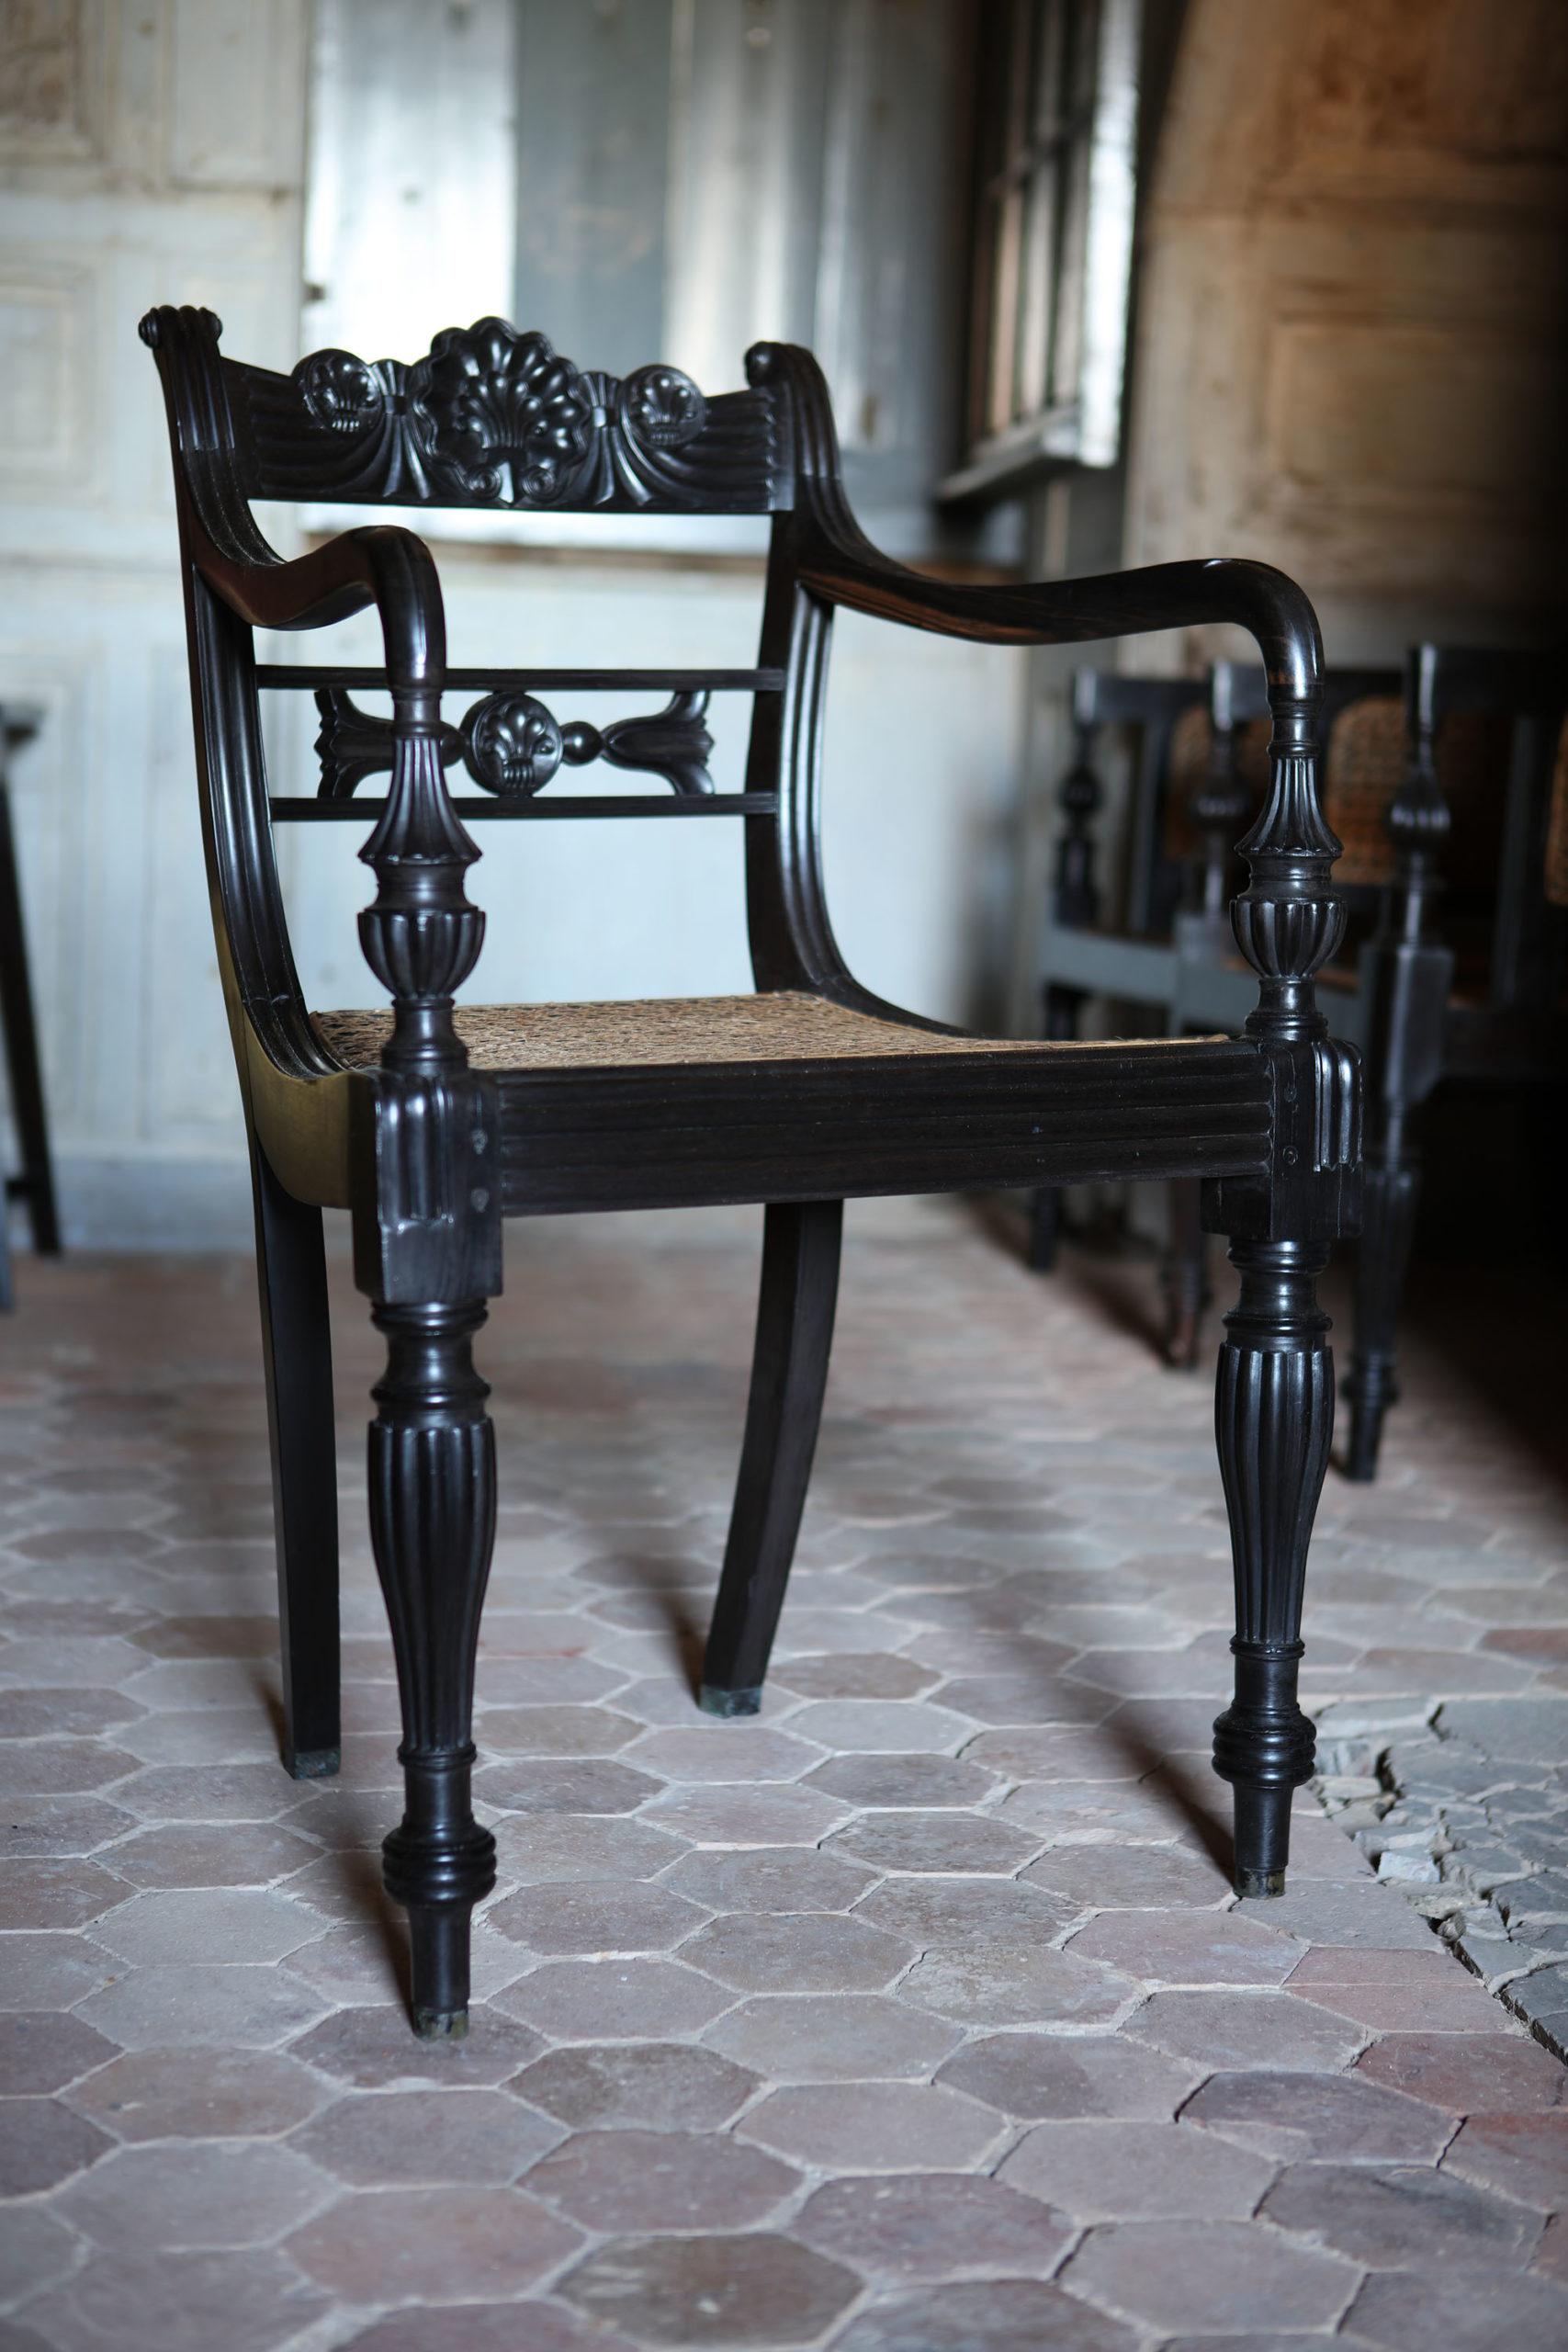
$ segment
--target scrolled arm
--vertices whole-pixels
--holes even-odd
[[[260,564],[234,560],[213,547],[193,552],[197,568],[214,592],[251,625],[288,630],[324,626],[373,605],[380,616],[392,704],[392,770],[385,809],[360,855],[377,875],[378,897],[359,916],[359,934],[367,963],[393,1000],[394,1029],[381,1057],[386,1068],[435,1076],[463,1068],[468,1058],[452,1020],[454,993],[478,963],[485,917],[466,897],[464,873],[479,854],[453,808],[441,760],[441,690],[445,675],[445,625],[439,582],[429,550],[414,533],[392,526],[355,528],[294,561]]]
[[[226,555],[210,541],[191,550],[197,569],[217,595],[249,625],[283,631],[307,630],[331,625],[373,605],[380,618],[389,688],[437,693],[444,679],[446,660],[445,617],[438,575],[428,547],[412,532],[399,526],[356,526],[296,560],[258,562]]]
[[[485,917],[467,899],[463,876],[479,854],[457,819],[445,780],[440,754],[440,701],[446,662],[444,611],[436,566],[423,540],[403,527],[376,525],[352,529],[299,559],[284,560],[267,545],[250,511],[220,350],[220,323],[209,311],[164,306],[146,314],[140,332],[157,357],[168,409],[186,560],[208,589],[249,626],[288,630],[324,627],[374,605],[380,618],[393,711],[393,763],[386,807],[361,855],[378,876],[377,899],[359,916],[359,933],[367,960],[393,1000],[394,1029],[381,1057],[388,1071],[440,1080],[462,1071],[468,1057],[453,1024],[454,992],[473,969],[482,944]]]
[[[444,612],[438,575],[429,549],[414,533],[393,525],[355,527],[299,559],[285,560],[267,544],[251,512],[241,471],[240,450],[220,352],[221,322],[209,310],[164,305],[149,311],[141,322],[140,335],[154,355],[164,389],[186,555],[220,600],[251,626],[291,631],[328,626],[373,605],[380,617],[389,684],[416,691],[440,688],[446,658]]]
[[[464,1067],[468,1057],[453,1025],[454,991],[475,967],[483,940],[484,916],[466,897],[464,873],[480,855],[452,806],[441,759],[441,695],[446,662],[444,612],[435,565],[423,540],[405,528],[378,526],[353,529],[294,561],[246,562],[209,544],[191,549],[197,568],[212,591],[250,625],[285,630],[322,627],[374,605],[380,618],[392,704],[392,770],[385,808],[360,856],[377,874],[378,896],[359,916],[359,935],[367,962],[394,1001],[394,1031],[381,1055],[385,1068],[435,1075]]]
[[[951,582],[916,572],[871,549],[852,554],[829,541],[803,565],[803,584],[825,601],[902,624],[974,640],[1023,645],[1092,641],[1180,627],[1232,622],[1247,628],[1258,643],[1272,688],[1301,700],[1319,692],[1323,660],[1315,616],[1305,595],[1288,576],[1262,563],[1231,559],[1180,562],[1054,582],[987,585]]]
[[[1341,846],[1324,820],[1318,796],[1317,713],[1322,695],[1323,651],[1315,613],[1301,587],[1274,567],[1247,560],[1219,559],[1173,563],[1068,581],[988,587],[946,582],[910,570],[882,554],[863,534],[844,496],[829,400],[818,363],[798,346],[765,344],[748,354],[749,379],[786,390],[795,435],[798,553],[802,586],[822,603],[969,640],[1018,644],[1079,642],[1197,625],[1238,624],[1255,639],[1266,668],[1272,720],[1269,791],[1262,813],[1237,848],[1249,867],[1249,886],[1232,905],[1232,922],[1239,945],[1259,978],[1259,1003],[1247,1025],[1259,1040],[1291,1046],[1325,1034],[1314,1002],[1313,976],[1333,952],[1344,930],[1345,908],[1333,895],[1330,868]]]

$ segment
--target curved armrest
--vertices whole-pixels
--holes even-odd
[[[804,584],[826,601],[912,627],[982,641],[1024,644],[1078,642],[1200,624],[1234,623],[1247,628],[1258,645],[1272,685],[1298,700],[1309,699],[1318,689],[1324,660],[1315,616],[1306,596],[1290,577],[1268,565],[1246,560],[1186,561],[1052,582],[977,586],[948,582],[921,574],[884,557],[865,542],[852,549],[823,527],[821,548],[809,552],[801,569]]]
[[[1074,580],[1018,585],[977,586],[942,581],[899,564],[877,549],[860,529],[844,494],[830,403],[819,368],[811,355],[797,345],[760,343],[747,355],[750,381],[787,386],[797,438],[796,462],[801,493],[801,582],[822,601],[908,626],[983,641],[1022,644],[1079,642],[1186,626],[1234,622],[1255,637],[1275,694],[1308,703],[1320,692],[1324,652],[1311,601],[1292,580],[1270,566],[1247,560],[1187,561]]]
[[[223,552],[209,537],[193,548],[197,570],[223,602],[250,625],[280,630],[310,629],[340,621],[373,604],[380,616],[389,687],[426,691],[442,684],[446,659],[444,610],[438,576],[429,548],[414,533],[399,526],[373,526],[353,528],[319,548],[292,560],[254,561]]]
[[[762,343],[748,353],[749,379],[784,390],[795,437],[796,560],[801,585],[816,600],[942,634],[1006,644],[1077,642],[1197,624],[1238,623],[1254,636],[1268,672],[1272,719],[1269,791],[1258,818],[1238,846],[1251,878],[1231,909],[1236,940],[1259,979],[1259,1004],[1247,1023],[1250,1035],[1282,1047],[1308,1044],[1325,1033],[1313,1001],[1313,978],[1344,931],[1345,908],[1334,896],[1330,870],[1341,846],[1324,820],[1317,790],[1316,714],[1323,694],[1321,638],[1311,603],[1293,581],[1271,567],[1243,559],[1184,562],[1070,581],[987,588],[944,582],[909,570],[880,553],[861,531],[844,495],[830,403],[816,360],[799,346]]]

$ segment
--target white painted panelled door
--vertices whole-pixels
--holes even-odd
[[[16,809],[51,1122],[69,1241],[181,1243],[246,1236],[249,1216],[238,1102],[216,973],[202,870],[166,435],[156,372],[136,333],[141,313],[154,301],[205,303],[220,311],[231,348],[288,367],[299,354],[307,0],[31,0],[0,52],[0,694],[44,704],[48,723],[15,764]]]

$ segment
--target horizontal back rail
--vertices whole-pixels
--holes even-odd
[[[651,792],[633,795],[570,795],[508,799],[454,796],[451,804],[466,822],[474,820],[545,820],[775,816],[779,798],[773,793],[711,794],[667,798]],[[269,804],[276,821],[361,822],[380,817],[388,805],[385,799],[274,796]]]
[[[444,690],[546,690],[783,693],[786,680],[781,669],[517,669],[486,668],[448,668],[444,674]],[[330,688],[389,691],[387,670],[376,667],[280,665],[257,664],[256,682],[263,689],[310,691]]]

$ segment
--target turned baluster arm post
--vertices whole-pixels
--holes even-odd
[[[466,898],[465,875],[478,854],[453,809],[443,773],[440,688],[444,659],[439,603],[425,602],[413,644],[387,643],[393,718],[392,773],[386,806],[362,856],[377,876],[377,895],[358,925],[366,957],[392,999],[393,1026],[378,1071],[356,1102],[355,1272],[388,1350],[368,1443],[372,1543],[392,1629],[403,1715],[404,1817],[383,1846],[386,1888],[410,1913],[414,2026],[424,2036],[466,2030],[470,1912],[495,1883],[495,1840],[474,1818],[471,1803],[473,1687],[479,1618],[493,1544],[496,1505],[494,1439],[471,1346],[502,1281],[494,1091],[469,1065],[454,1021],[454,995],[477,963],[484,917]]]

